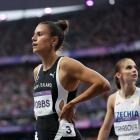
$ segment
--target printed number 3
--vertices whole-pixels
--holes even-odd
[[[67,128],[66,132],[67,134],[71,134],[72,130],[71,130],[70,126],[66,126],[66,130]]]

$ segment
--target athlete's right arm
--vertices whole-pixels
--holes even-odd
[[[103,124],[100,129],[97,140],[107,140],[110,133],[111,128],[113,123],[114,117],[114,108],[115,98],[115,94],[111,95],[110,95],[108,99],[107,106],[107,111],[104,122],[103,123]]]
[[[40,65],[36,66],[38,67],[35,67],[33,72],[34,80],[35,82],[37,79],[38,73]],[[35,114],[35,118],[37,121],[37,116]]]

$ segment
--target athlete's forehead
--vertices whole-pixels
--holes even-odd
[[[49,32],[49,28],[47,24],[38,24],[34,31],[34,33],[41,32],[47,32],[48,33]]]
[[[121,64],[121,68],[126,68],[128,66],[133,66],[131,67],[136,66],[136,63],[131,59],[128,59],[124,60]]]

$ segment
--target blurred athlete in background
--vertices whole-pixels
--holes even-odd
[[[115,76],[116,84],[118,88],[118,91],[117,91],[109,97],[107,107],[107,111],[105,119],[103,124],[99,132],[98,139],[96,140],[108,140],[109,134],[113,123],[114,121],[114,126],[115,132],[118,137],[118,140],[140,140],[140,88],[136,87],[136,82],[138,78],[138,72],[137,67],[135,63],[132,59],[128,58],[124,58],[117,62],[115,70]]]

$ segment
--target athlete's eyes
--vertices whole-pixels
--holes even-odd
[[[39,36],[43,35],[43,32],[37,32],[32,35],[35,36],[33,35]]]
[[[132,67],[133,66],[129,65],[125,68],[128,69],[132,69]]]
[[[131,65],[129,65],[125,68],[128,69],[132,69],[134,67]],[[137,69],[137,66],[134,66],[135,69]]]
[[[43,33],[41,32],[37,32],[38,37],[39,36],[43,35]]]

